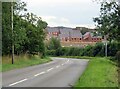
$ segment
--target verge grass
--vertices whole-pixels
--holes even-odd
[[[118,71],[117,63],[115,63],[111,61],[107,58],[93,57],[89,62],[89,63],[84,73],[83,74],[76,83],[74,87],[74,89],[78,89],[78,87],[118,87],[118,74],[117,69]]]
[[[94,57],[82,56],[61,56],[59,57],[66,58],[70,58],[83,59],[92,59]]]
[[[31,57],[27,56],[15,56],[14,64],[11,64],[11,57],[7,56],[4,56],[2,59],[2,72],[10,70],[17,69],[30,66],[41,64],[46,63],[52,61],[49,57],[41,58],[38,56],[36,55]]]

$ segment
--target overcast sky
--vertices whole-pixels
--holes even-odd
[[[99,14],[100,4],[98,4],[92,0],[21,0],[27,3],[27,6],[28,12],[31,12],[37,15],[38,16],[42,17],[42,19],[48,23],[48,26],[63,26],[72,27],[83,26],[93,28],[94,26],[93,17],[99,16]]]

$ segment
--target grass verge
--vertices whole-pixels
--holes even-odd
[[[81,56],[61,56],[59,57],[66,58],[70,58],[83,59],[92,59],[93,57]]]
[[[94,59],[90,60],[87,68],[83,74],[76,83],[74,87],[74,89],[79,89],[76,87],[118,87],[118,71],[117,73],[118,67],[115,65],[117,64],[111,61],[107,58],[92,58]]]
[[[23,56],[15,57],[15,61],[14,64],[11,64],[11,58],[9,57],[3,57],[2,60],[3,60],[2,63],[2,72],[10,70],[17,69],[30,66],[41,64],[46,63],[52,61],[49,57],[41,58],[40,57],[36,55],[36,56],[31,57]]]

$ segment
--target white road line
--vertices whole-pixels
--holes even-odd
[[[56,66],[56,68],[59,68],[61,66]]]
[[[62,65],[64,65],[63,63]]]
[[[22,80],[21,80],[17,82],[11,84],[8,86],[12,86],[25,81],[29,79],[24,79]]]
[[[68,63],[70,61],[68,60],[65,62]]]
[[[51,68],[47,70],[48,72],[54,69],[55,68]]]
[[[40,73],[39,73],[33,76],[35,76],[35,77],[45,73],[46,72],[42,72]]]

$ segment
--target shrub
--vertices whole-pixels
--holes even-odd
[[[52,56],[56,56],[56,50],[48,50],[47,49],[46,54]]]
[[[120,51],[118,51],[115,56],[115,57],[119,62],[120,60]]]
[[[105,56],[105,45],[102,43],[97,43],[97,44],[93,46],[89,45],[84,48],[74,47],[57,47],[56,49],[52,49],[47,52],[48,55],[57,56],[92,56],[90,57],[95,56],[103,56],[101,57]],[[111,42],[110,44],[109,42],[107,48],[108,56],[114,57],[116,53],[117,56],[116,52],[120,49],[119,45],[120,43],[115,42]]]

